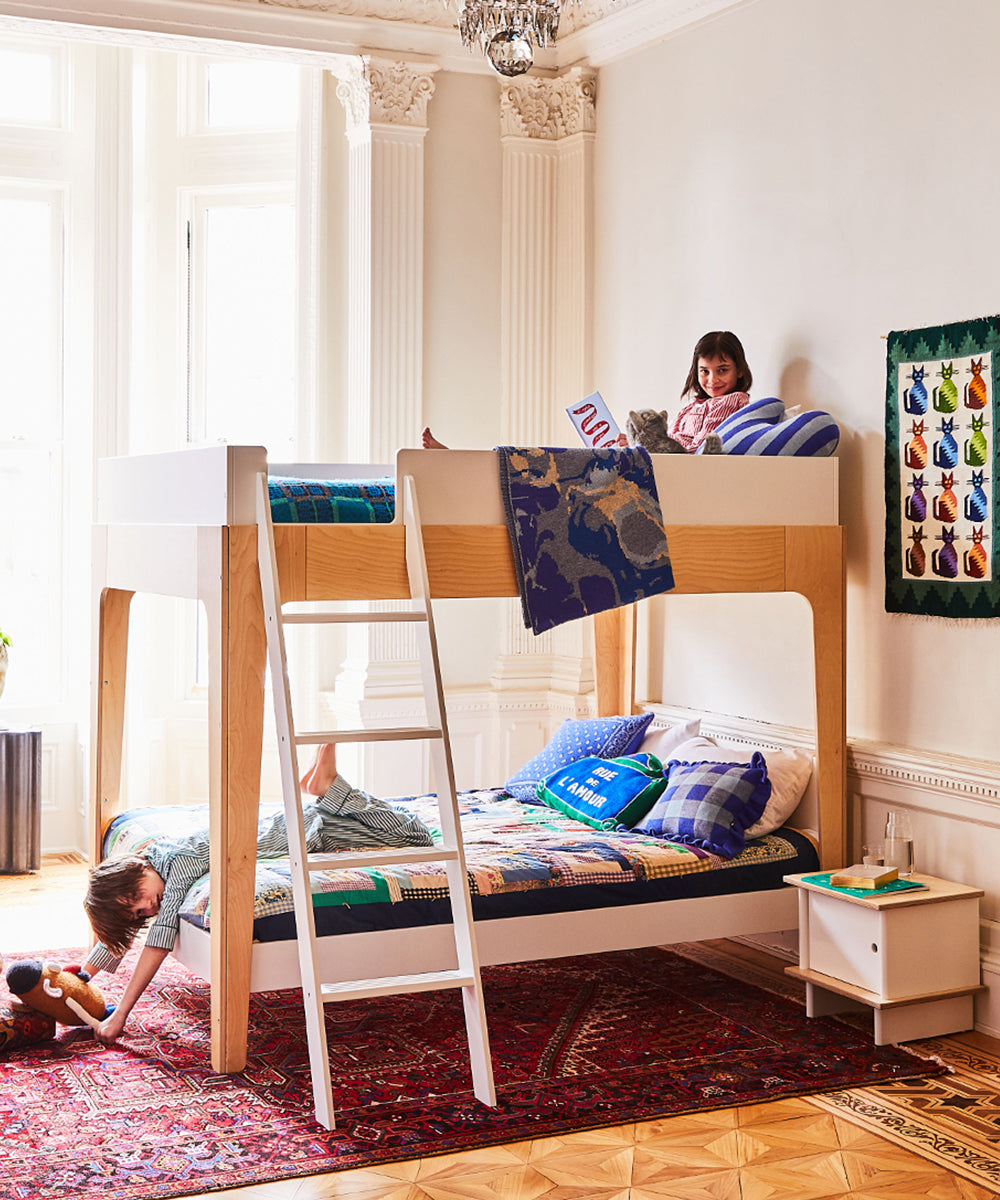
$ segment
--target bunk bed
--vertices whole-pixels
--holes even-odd
[[[220,446],[106,460],[99,464],[94,556],[96,600],[92,780],[92,856],[101,858],[104,832],[122,810],[121,771],[129,606],[136,591],[202,600],[208,616],[211,897],[211,932],[183,922],[175,954],[212,984],[212,1066],[223,1073],[244,1067],[249,991],[297,984],[295,943],[253,943],[253,895],[264,704],[265,640],[256,556],[255,481],[269,468],[263,447]],[[790,824],[811,831],[823,868],[843,865],[845,843],[844,559],[836,459],[653,456],[677,593],[797,592],[812,609],[816,703],[816,753],[813,785]],[[477,922],[479,953],[484,964],[796,928],[795,889],[781,889],[640,904],[624,922],[616,910],[561,913]],[[432,597],[516,596],[519,591],[492,451],[399,451],[394,473],[416,481]],[[283,601],[403,599],[408,595],[403,528],[398,518],[389,524],[292,524],[275,527],[276,551]],[[624,607],[593,618],[598,716],[634,711],[635,611]],[[337,969],[349,978],[374,955],[389,954],[404,964],[408,955],[433,956],[441,931],[392,930],[327,937]],[[380,468],[296,463],[270,473],[321,479],[372,476]]]

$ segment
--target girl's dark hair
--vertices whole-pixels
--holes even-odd
[[[136,895],[145,871],[150,867],[147,860],[137,855],[128,855],[106,860],[91,869],[88,888],[83,904],[92,928],[101,942],[115,955],[123,955],[129,948],[136,935],[145,923],[145,918],[135,919],[128,908]]]
[[[737,384],[735,390],[748,392],[752,384],[752,374],[747,363],[743,346],[736,335],[728,331],[713,331],[704,335],[695,346],[689,371],[681,396],[685,397],[691,393],[701,399],[707,398],[707,394],[700,384],[698,376],[698,362],[701,357],[708,359],[722,357],[730,359],[735,364],[737,375]]]

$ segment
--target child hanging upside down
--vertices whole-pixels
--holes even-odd
[[[130,1012],[176,941],[182,904],[190,887],[209,870],[209,839],[207,829],[183,838],[161,840],[148,846],[142,855],[130,855],[106,860],[92,868],[84,906],[98,942],[83,965],[92,975],[99,970],[115,971],[144,923],[152,917],[143,949],[122,998],[114,1012],[94,1031],[98,1041],[109,1046],[122,1033]],[[314,763],[302,778],[301,789],[319,800],[303,804],[307,849],[311,852],[390,846],[432,846],[432,834],[419,818],[351,786],[337,772],[334,745],[323,744]],[[259,819],[257,858],[277,857],[289,853],[284,812]]]

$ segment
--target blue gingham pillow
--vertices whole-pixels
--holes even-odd
[[[508,779],[504,785],[506,791],[524,803],[542,804],[537,795],[538,786],[556,770],[589,756],[610,759],[630,754],[637,748],[653,718],[653,712],[639,715],[577,720],[567,718],[542,750]]]
[[[725,858],[732,858],[744,848],[745,831],[759,819],[771,794],[771,786],[764,757],[757,751],[749,764],[702,762],[690,763],[671,760],[668,765],[667,789],[649,812],[634,828],[638,831],[673,841],[697,846]]]

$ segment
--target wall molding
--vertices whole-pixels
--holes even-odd
[[[914,787],[940,797],[960,796],[973,802],[980,801],[986,810],[995,809],[997,814],[992,823],[1000,823],[1000,779],[996,762],[938,752],[927,752],[876,741],[857,739],[849,742],[848,770],[861,782],[890,782]]]

